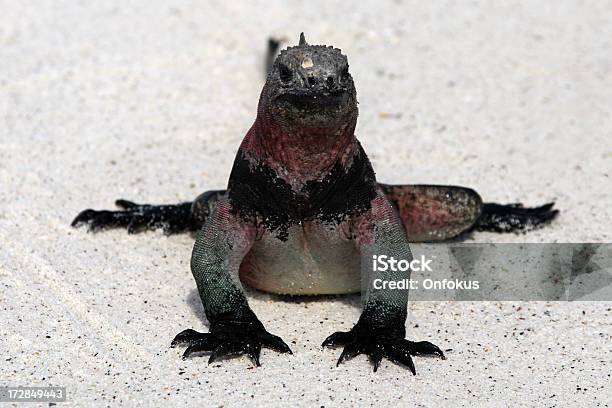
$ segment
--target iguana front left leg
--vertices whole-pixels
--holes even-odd
[[[224,198],[219,201],[210,217],[198,234],[191,259],[191,267],[210,327],[210,333],[199,333],[189,328],[178,334],[172,342],[172,346],[187,343],[188,347],[182,356],[185,358],[196,352],[210,352],[209,364],[219,357],[246,353],[253,361],[259,367],[259,356],[262,345],[284,353],[292,353],[286,343],[279,337],[269,333],[250,308],[243,292],[238,273],[241,262],[250,249],[256,237],[257,232],[255,224],[248,223],[238,216],[232,213],[228,200]]]
[[[391,271],[382,276],[376,276],[371,273],[362,275],[362,279],[366,279],[365,305],[359,320],[349,332],[335,332],[323,342],[323,346],[343,345],[344,347],[337,364],[358,354],[368,354],[374,365],[374,371],[378,370],[382,357],[404,364],[416,375],[416,371],[411,356],[422,354],[434,354],[444,358],[443,352],[431,342],[413,342],[405,339],[405,322],[407,314],[408,290],[377,289],[373,283],[374,278],[399,281],[410,277],[409,272]],[[369,265],[373,255],[386,255],[399,260],[403,259],[410,261],[412,257],[405,231],[398,216],[382,191],[378,189],[377,197],[372,201],[372,210],[354,220],[352,224],[355,235],[355,241],[361,253],[362,261]]]

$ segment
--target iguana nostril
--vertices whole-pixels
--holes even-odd
[[[333,87],[334,83],[334,78],[332,76],[328,76],[327,80],[326,81],[328,87],[331,88]]]
[[[314,86],[317,82],[317,81],[316,77],[312,76],[309,76],[308,79],[308,83],[310,86]]]

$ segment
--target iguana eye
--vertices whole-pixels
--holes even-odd
[[[345,67],[341,72],[341,79],[344,80],[348,80],[350,76],[350,74],[348,68],[349,67]]]
[[[287,82],[291,81],[293,77],[293,73],[290,68],[284,65],[280,65],[279,68],[279,76],[282,82]]]

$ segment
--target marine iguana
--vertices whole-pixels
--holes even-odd
[[[193,201],[172,205],[147,205],[119,199],[116,203],[122,211],[83,210],[72,222],[73,227],[86,223],[91,231],[114,227],[126,227],[129,233],[160,227],[167,233],[198,231],[190,265],[210,327],[209,334],[186,329],[173,338],[172,345],[187,345],[183,358],[200,351],[210,352],[209,364],[222,356],[246,353],[258,367],[262,345],[286,354],[292,351],[281,338],[268,332],[248,304],[240,282],[267,292],[290,295],[343,294],[359,292],[362,288],[360,260],[383,253],[398,259],[412,259],[409,242],[447,240],[469,230],[516,231],[544,224],[558,215],[552,203],[537,208],[484,203],[474,190],[462,187],[426,185],[389,185],[377,183],[371,164],[354,134],[358,114],[356,92],[346,56],[332,46],[308,45],[302,33],[298,46],[288,47],[274,61],[260,96],[256,119],[239,148],[226,190],[207,191]],[[404,365],[416,374],[411,356],[422,354],[444,355],[441,349],[427,341],[406,341],[407,290],[376,289],[367,283],[362,315],[350,331],[331,333],[322,346],[344,346],[337,364],[360,353],[370,356],[376,372],[383,357]],[[398,272],[389,279],[406,279],[406,272]]]

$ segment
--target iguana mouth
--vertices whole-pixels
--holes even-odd
[[[334,110],[346,106],[349,100],[349,93],[344,90],[337,90],[328,92],[289,93],[278,96],[278,100],[285,104],[289,105],[300,110],[307,111]]]

